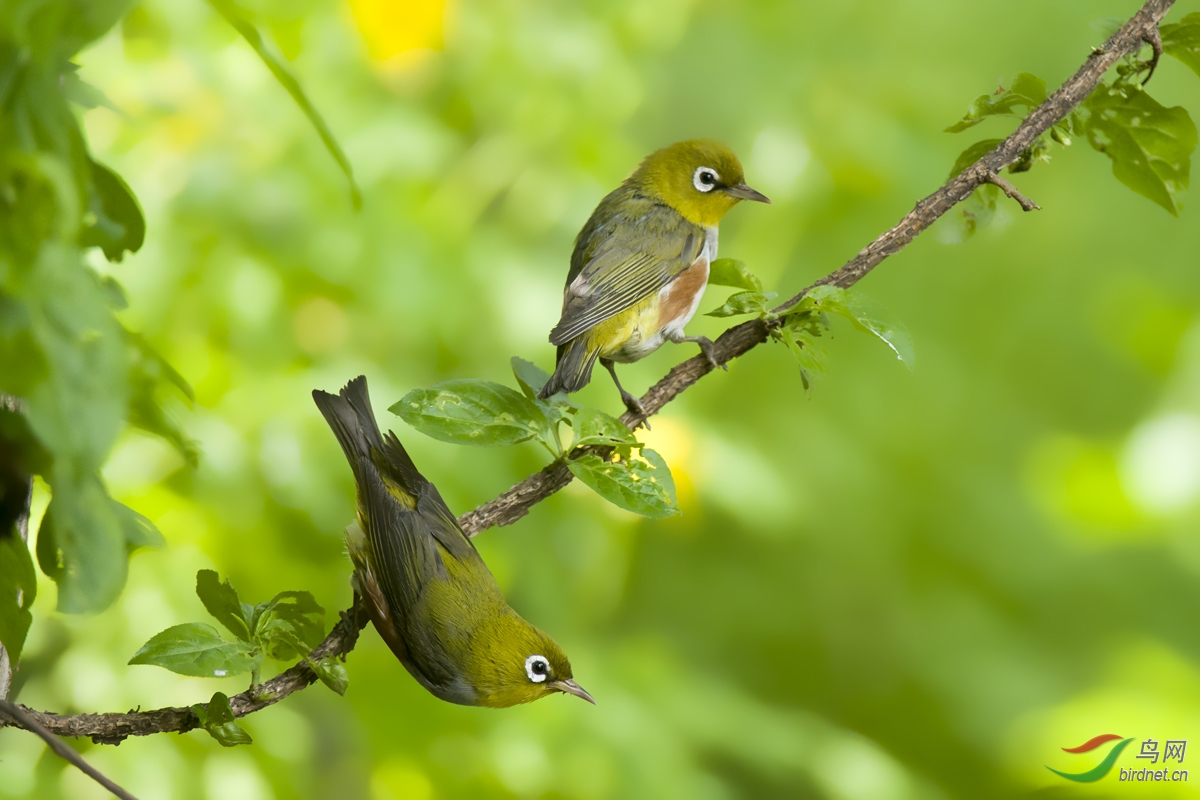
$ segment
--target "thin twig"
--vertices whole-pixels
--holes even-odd
[[[7,700],[0,699],[0,711],[17,721],[22,728],[34,733],[44,740],[54,752],[100,784],[114,795],[125,800],[138,800],[134,796],[108,778],[91,765],[77,752],[68,746],[34,719],[21,707]]]
[[[1031,200],[1026,197],[1012,184],[1007,180],[999,175],[988,175],[987,182],[999,188],[1010,198],[1017,202],[1025,212],[1037,210],[1041,210],[1041,207]]]
[[[1126,54],[1137,52],[1146,37],[1152,37],[1175,0],[1150,0],[1101,47],[1093,49],[1085,64],[1043,103],[1031,111],[1014,133],[935,192],[918,202],[913,210],[837,270],[821,278],[773,310],[777,314],[791,307],[816,287],[826,285],[844,288],[854,285],[889,256],[896,254],[949,210],[1007,166],[1015,162],[1036,139],[1064,118],[1097,87],[1107,70]],[[47,728],[61,735],[90,736],[98,742],[116,742],[128,736],[191,730],[199,724],[188,708],[170,708],[125,714],[62,715],[24,710]],[[567,485],[573,476],[560,460],[518,483],[508,491],[459,518],[459,523],[470,537],[492,527],[511,524],[526,515],[530,508]],[[639,400],[647,415],[626,412],[620,420],[633,430],[715,367],[702,353],[676,365]],[[230,699],[236,716],[245,716],[311,684],[317,678],[303,661],[261,686],[269,697],[250,697],[247,692]],[[715,341],[712,353],[717,364],[726,364],[767,340],[777,320],[752,319],[727,330]],[[313,658],[343,655],[352,649],[367,615],[350,610],[313,654]]]

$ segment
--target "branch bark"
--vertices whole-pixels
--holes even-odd
[[[844,265],[805,288],[773,310],[778,313],[798,303],[809,292],[824,284],[845,289],[857,283],[888,257],[897,253],[982,184],[993,182],[1000,170],[1015,162],[1036,139],[1064,118],[1098,86],[1106,72],[1121,58],[1158,39],[1158,26],[1175,0],[1150,0],[1099,48],[1095,49],[1078,71],[1040,105],[1031,111],[1013,134],[936,191],[919,201],[895,226],[881,234]],[[192,730],[200,724],[188,708],[169,708],[123,714],[61,715],[22,708],[28,715],[56,735],[89,736],[100,743],[117,743],[128,736]],[[518,483],[508,491],[458,518],[463,530],[471,537],[489,528],[511,524],[528,514],[530,508],[566,486],[573,476],[562,462],[556,462]],[[705,355],[697,355],[675,366],[639,399],[647,414],[625,413],[620,420],[633,430],[714,368]],[[248,691],[230,699],[233,710],[238,718],[263,708],[314,682],[317,678],[303,661],[259,687],[253,697]],[[714,343],[713,356],[719,366],[743,355],[769,338],[774,321],[753,319],[726,330]],[[349,653],[367,616],[357,603],[312,654],[313,659]]]

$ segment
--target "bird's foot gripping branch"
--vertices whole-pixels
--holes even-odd
[[[514,356],[511,364],[519,390],[483,379],[457,379],[410,392],[389,409],[419,431],[443,442],[476,446],[502,446],[537,440],[556,460],[546,470],[564,467],[569,477],[577,478],[605,499],[622,508],[654,519],[679,514],[673,478],[662,456],[639,441],[633,433],[644,419],[623,420],[593,408],[579,408],[560,392],[541,400],[538,395],[550,376],[534,364]],[[830,315],[843,316],[857,328],[879,337],[910,367],[913,362],[911,340],[902,326],[887,322],[880,306],[857,292],[830,286],[819,287],[794,304],[772,310],[768,304],[775,294],[764,292],[762,282],[739,260],[724,258],[712,262],[708,283],[739,289],[707,316],[720,318],[753,315],[768,325],[771,338],[787,347],[797,360],[804,389],[810,390],[812,377],[824,371],[826,355],[816,342],[830,327]]]

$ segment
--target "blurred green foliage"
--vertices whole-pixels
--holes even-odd
[[[147,366],[159,363],[140,337],[131,336],[113,314],[126,305],[120,286],[81,263],[85,248],[98,247],[113,262],[142,246],[145,230],[141,211],[124,180],[92,158],[70,103],[94,107],[102,95],[81,81],[69,59],[84,45],[108,31],[127,10],[128,2],[109,0],[93,3],[6,2],[0,18],[0,391],[28,401],[23,417],[29,430],[4,438],[5,460],[24,473],[38,472],[53,488],[53,501],[41,525],[37,556],[44,573],[59,583],[58,609],[74,612],[99,610],[112,603],[124,585],[127,551],[162,540],[148,519],[110,497],[98,473],[125,422],[167,435],[182,447],[184,438],[159,411],[154,395],[158,381]],[[19,655],[27,622],[19,595],[7,592],[0,612],[6,619],[0,643]],[[28,550],[17,554],[20,573],[30,570]]]
[[[18,96],[0,73],[5,105],[83,128],[62,142],[38,139],[37,126],[0,127],[3,181],[27,192],[1,209],[0,389],[30,398],[29,426],[56,459],[35,487],[35,544],[44,573],[66,575],[80,508],[95,522],[97,585],[42,582],[17,682],[18,700],[36,708],[89,711],[203,703],[216,730],[227,723],[217,696],[234,683],[125,664],[158,631],[203,617],[192,576],[212,566],[250,597],[303,586],[327,609],[350,601],[341,531],[352,515],[353,481],[308,395],[365,371],[383,407],[416,388],[468,377],[508,383],[514,354],[547,368],[572,238],[596,202],[656,146],[695,135],[725,138],[745,160],[748,180],[776,200],[766,214],[730,214],[721,246],[784,297],[839,265],[940,183],[963,145],[938,132],[982,89],[1026,69],[1056,86],[1103,37],[1089,22],[1134,12],[1132,3],[1008,3],[1006,15],[1038,24],[995,26],[994,8],[976,4],[620,0],[605,3],[247,0],[248,17],[275,45],[342,145],[363,192],[361,213],[346,200],[345,177],[304,115],[242,38],[204,2],[146,0],[120,19],[125,4],[81,3],[62,16],[15,13],[33,2],[0,5],[1,38],[29,37]],[[1145,738],[1188,738],[1200,725],[1197,504],[1200,500],[1200,228],[1116,184],[1096,156],[1074,147],[1017,179],[1043,212],[996,205],[993,224],[968,241],[949,219],[876,271],[863,288],[908,325],[920,362],[910,373],[834,318],[827,378],[807,401],[785,348],[760,348],[671,403],[642,439],[669,463],[682,515],[647,521],[574,485],[477,543],[516,609],[556,636],[600,706],[551,700],[495,714],[441,703],[416,686],[370,630],[349,658],[346,698],[313,688],[241,721],[255,745],[227,750],[202,733],[87,747],[87,758],[138,796],[190,798],[889,798],[1123,795],[1113,780],[1070,786],[1044,768],[1077,769],[1060,751],[1104,731]],[[391,417],[413,458],[459,513],[491,498],[547,461],[544,447],[464,448],[429,439]],[[97,790],[25,732],[0,730],[0,797],[91,797]],[[1180,62],[1164,60],[1151,87],[1161,105],[1200,109],[1200,83]],[[163,533],[168,546],[134,554],[125,590],[103,614],[57,615],[117,596],[129,544],[150,540],[129,506]],[[637,393],[695,348],[666,348],[622,373]],[[146,220],[144,245],[116,265],[104,259],[140,238],[114,175],[132,189]],[[67,59],[91,41],[77,60],[82,107],[70,108],[57,88],[75,80]],[[611,386],[596,385],[573,399],[616,414]],[[716,336],[727,321],[697,316],[688,331]],[[137,413],[136,391],[158,411]]]

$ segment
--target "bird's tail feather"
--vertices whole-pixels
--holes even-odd
[[[421,486],[427,482],[419,472],[393,432],[386,436],[382,435],[372,412],[365,375],[351,380],[337,396],[320,390],[313,390],[314,401],[327,421],[344,452],[355,474],[356,480],[361,482],[364,462],[373,464],[415,496]],[[385,463],[381,463],[372,453],[379,453]]]
[[[558,392],[572,393],[581,389],[589,383],[594,365],[600,349],[590,347],[586,336],[579,336],[569,342],[559,346],[555,370],[552,376],[539,393],[539,397],[544,399]]]

